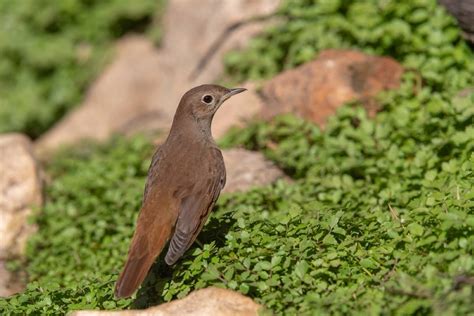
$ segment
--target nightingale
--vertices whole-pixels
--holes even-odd
[[[194,88],[184,94],[177,108],[169,134],[166,140],[157,150],[153,156],[148,172],[141,208],[125,265],[116,283],[115,296],[119,298],[131,296],[142,283],[154,261],[170,240],[165,259],[166,264],[173,265],[193,243],[206,221],[226,181],[226,173],[222,154],[211,134],[211,125],[214,114],[227,99],[246,90],[242,88],[229,89],[218,85],[205,84]]]

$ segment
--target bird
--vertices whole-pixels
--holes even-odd
[[[149,168],[140,210],[125,265],[116,282],[115,295],[118,299],[132,296],[145,278],[151,266],[169,241],[168,249],[164,260],[167,265],[173,265],[190,247],[203,227],[226,182],[226,172],[222,154],[211,133],[211,125],[214,115],[221,105],[231,97],[246,90],[242,88],[229,89],[222,86],[211,84],[204,84],[191,89],[183,95],[178,105],[168,136],[163,144],[155,151]]]

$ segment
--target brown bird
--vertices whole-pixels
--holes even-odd
[[[167,242],[171,239],[165,260],[168,265],[174,264],[192,244],[201,230],[225,183],[226,177],[225,167],[222,155],[211,134],[211,123],[214,115],[223,102],[232,96],[247,90],[242,88],[229,89],[216,85],[201,85],[186,92],[182,98],[175,114],[170,132],[164,144],[155,152],[150,165],[141,208],[136,227],[131,243],[126,264],[116,283],[115,294],[118,298],[131,296],[142,283],[155,259],[160,254]]]

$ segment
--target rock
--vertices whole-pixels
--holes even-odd
[[[225,186],[223,192],[230,192],[245,191],[253,187],[269,185],[279,179],[286,179],[285,174],[270,161],[264,158],[262,154],[258,152],[254,152],[242,149],[232,149],[228,150],[223,150],[223,155],[226,167],[227,177]]]
[[[217,50],[205,68],[192,79],[190,77],[198,63],[218,37],[230,26],[237,22],[253,17],[272,13],[278,8],[280,1],[270,0],[232,0],[228,1],[216,0],[199,0],[199,6],[189,6],[189,0],[170,0],[168,4],[167,11],[164,17],[164,37],[160,56],[163,62],[162,67],[169,76],[168,80],[159,87],[162,91],[163,99],[163,107],[169,109],[169,114],[173,115],[177,104],[183,92],[196,85],[214,82],[223,72],[222,58],[227,51],[243,47],[248,41],[252,37],[262,30],[264,24],[248,24],[238,29],[229,36],[224,45]]]
[[[472,43],[474,43],[474,1],[470,0],[440,0],[439,2],[446,7],[446,8],[456,19],[461,29],[463,30],[465,38]]]
[[[338,107],[349,101],[360,100],[366,107],[370,115],[374,115],[377,109],[374,97],[380,91],[399,87],[401,77],[403,73],[403,67],[391,58],[371,56],[360,52],[347,50],[327,50],[320,53],[317,59],[291,70],[285,71],[269,81],[263,87],[262,96],[265,100],[263,114],[267,118],[281,113],[292,112],[300,116],[313,121],[321,126],[325,124],[327,118],[335,113]]]
[[[190,76],[200,60],[214,42],[228,27],[237,22],[258,15],[264,15],[273,12],[279,6],[279,1],[271,0],[199,0],[199,6],[189,5],[189,0],[169,0],[164,17],[164,36],[161,47],[157,50],[148,39],[140,36],[128,36],[118,42],[115,58],[90,88],[82,104],[68,114],[37,141],[36,148],[41,155],[62,145],[71,144],[85,138],[103,141],[115,133],[132,134],[138,131],[161,130],[166,133],[171,123],[177,105],[183,93],[192,87],[200,84],[215,82],[223,72],[222,59],[225,52],[243,45],[263,27],[262,23],[245,25],[231,34],[223,46],[217,50],[205,68],[191,80]],[[227,116],[225,122],[216,127],[216,136],[220,136],[229,126],[239,122],[243,118],[247,118],[254,115],[259,104],[254,96],[247,96],[247,102],[238,102],[239,108],[233,107],[233,114]],[[229,104],[225,106],[230,109]]]
[[[213,287],[197,290],[186,297],[182,299],[177,300],[144,310],[107,311],[81,311],[70,314],[72,316],[133,316],[137,315],[158,316],[179,316],[183,315],[198,316],[206,316],[210,315],[217,316],[251,316],[258,315],[258,310],[262,307],[251,299],[239,293],[229,290]]]
[[[213,121],[212,128],[212,133],[215,138],[221,137],[228,131],[229,127],[236,126],[242,127],[250,119],[257,116],[263,110],[263,104],[261,98],[259,97],[253,84],[238,85],[241,87],[247,88],[247,91],[238,95],[238,97],[232,98],[225,102],[216,114]]]
[[[24,277],[23,273],[13,273],[6,268],[4,262],[0,260],[0,297],[7,297],[20,292],[24,289],[23,278]]]
[[[105,70],[93,84],[81,105],[67,115],[37,141],[36,147],[40,153],[67,144],[71,144],[86,138],[101,141],[106,140],[112,133],[126,131],[136,125],[140,125],[146,122],[153,121],[158,127],[166,117],[161,113],[158,104],[154,101],[158,98],[156,91],[161,74],[156,70],[160,69],[159,57],[151,42],[140,36],[129,36],[120,41],[117,46],[115,59]]]
[[[5,296],[13,294],[18,290],[18,286],[11,286],[10,281],[14,283],[13,276],[9,275],[4,266],[4,262],[9,259],[21,257],[24,253],[27,239],[30,234],[34,232],[34,226],[27,223],[27,219],[31,212],[33,207],[39,207],[42,203],[42,187],[40,179],[38,166],[32,154],[31,142],[25,136],[18,134],[5,134],[0,136],[0,243],[0,279],[4,280],[8,280],[9,284],[0,284],[0,296]]]

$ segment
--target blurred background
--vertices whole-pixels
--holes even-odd
[[[2,1],[0,10],[1,14],[1,49],[1,97],[0,128],[1,132],[12,131],[23,132],[35,139],[45,132],[67,112],[82,101],[88,88],[113,57],[113,49],[115,42],[126,34],[132,32],[145,35],[158,46],[160,36],[160,18],[164,2],[152,0],[126,1],[62,1],[58,2],[26,0],[17,2]]]
[[[88,99],[94,99],[94,107],[108,110],[99,115],[100,110],[79,122],[77,116],[69,118],[69,123],[47,135],[39,144],[45,148],[83,138],[104,138],[112,132],[134,129],[143,124],[145,129],[167,124],[182,91],[194,84],[210,81],[229,82],[260,81],[276,74],[283,69],[296,66],[312,59],[322,50],[332,48],[356,48],[369,53],[391,56],[409,68],[415,68],[427,79],[439,86],[444,68],[448,71],[462,62],[461,48],[451,47],[460,32],[452,21],[434,1],[420,1],[413,4],[396,4],[391,1],[327,1],[252,1],[208,1],[200,3],[191,1],[139,0],[130,2],[117,0],[97,1],[68,0],[59,2],[26,0],[18,2],[1,1],[0,61],[0,132],[21,132],[33,139],[40,139],[74,108],[89,105]],[[443,0],[443,4],[457,17],[466,39],[472,39],[472,3],[468,1],[455,1]],[[252,35],[262,30],[265,23],[283,24],[252,42],[246,51],[215,55],[224,45],[224,51],[244,47]],[[113,124],[96,115],[118,119],[121,125],[99,128],[94,134],[81,131],[81,125]],[[135,94],[142,94],[142,98],[122,92],[131,85],[137,87]],[[216,65],[213,70],[199,68],[200,63],[208,64],[211,59]],[[61,135],[66,132],[78,133],[77,137]],[[90,92],[96,87],[109,92]],[[128,80],[128,85],[119,81]],[[127,97],[134,100],[119,100]],[[129,117],[119,119],[122,114]]]

